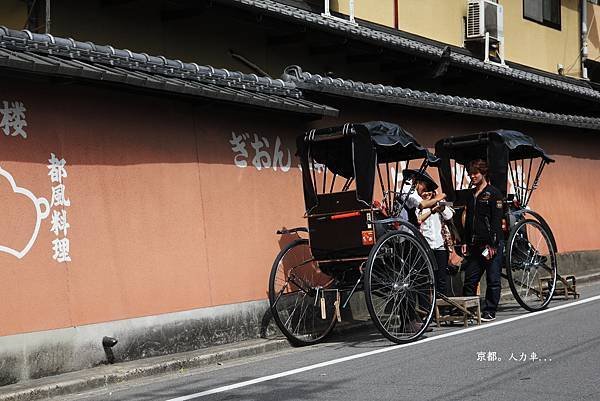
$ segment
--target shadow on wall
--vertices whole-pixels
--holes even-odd
[[[596,131],[562,126],[547,125],[497,118],[492,118],[431,110],[410,108],[405,106],[346,99],[328,99],[327,104],[341,110],[339,121],[360,121],[383,120],[398,124],[412,134],[421,145],[433,150],[435,143],[440,139],[453,136],[461,136],[490,130],[503,129],[519,131],[532,137],[548,154],[557,156],[562,155],[569,156],[574,158],[599,160],[600,137]]]
[[[3,161],[15,161],[45,164],[50,151],[65,158],[70,166],[81,165],[92,167],[145,164],[188,163],[258,166],[271,169],[277,162],[288,168],[288,150],[292,161],[291,166],[295,166],[295,138],[310,128],[373,120],[383,120],[397,123],[411,132],[422,145],[430,147],[440,138],[500,128],[518,130],[540,139],[550,154],[566,154],[578,158],[600,158],[595,150],[600,141],[593,133],[571,128],[536,124],[420,109],[413,109],[403,106],[345,99],[326,98],[324,102],[341,110],[340,119],[326,118],[312,123],[302,116],[274,111],[267,111],[217,102],[205,102],[114,90],[103,87],[87,87],[76,84],[68,86],[45,86],[11,82],[3,87],[2,100],[12,101],[18,99],[26,109],[25,114],[27,139],[20,137],[5,137],[0,152]]]
[[[272,313],[269,306],[265,312],[261,321],[260,332],[260,337],[265,338],[272,334],[273,330],[277,330],[274,322]],[[279,236],[278,242],[280,251],[284,249],[287,245],[299,239],[308,237],[308,234],[302,237],[297,232],[292,234],[283,234]],[[269,291],[267,287],[266,298],[268,299],[269,295]],[[283,226],[281,229],[282,231],[290,228]],[[274,263],[276,259],[278,255],[274,255]],[[272,274],[273,267],[272,265],[270,272]]]
[[[181,163],[233,164],[244,160],[250,165],[256,149],[261,151],[259,159],[264,165],[267,158],[272,158],[275,147],[286,153],[289,148],[292,158],[295,152],[295,137],[306,130],[309,124],[307,117],[295,114],[241,106],[222,102],[204,102],[193,99],[184,99],[72,84],[68,86],[33,85],[24,81],[4,84],[0,101],[19,102],[24,109],[18,118],[26,123],[17,130],[14,120],[6,127],[11,135],[4,137],[0,155],[3,161],[14,161],[45,164],[51,151],[66,159],[70,166],[81,165],[92,167],[144,164]],[[237,145],[244,145],[250,161],[242,156],[243,149],[233,152],[236,136],[241,136]],[[24,132],[23,136],[15,134]]]

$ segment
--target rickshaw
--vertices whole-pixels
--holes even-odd
[[[358,291],[364,291],[366,305],[373,323],[384,337],[396,343],[406,343],[418,339],[427,328],[432,319],[436,297],[433,271],[435,260],[419,230],[402,216],[407,194],[415,190],[415,183],[409,184],[399,171],[414,160],[420,160],[420,173],[438,159],[420,145],[413,136],[397,125],[385,122],[348,123],[342,126],[312,130],[297,138],[297,154],[301,165],[306,218],[309,226],[280,230],[276,233],[297,238],[281,249],[273,264],[269,282],[269,303],[274,320],[281,331],[294,346],[319,343],[328,335],[342,316],[341,311],[348,306],[350,298]],[[308,233],[308,238],[299,237],[301,232]]]
[[[445,138],[437,142],[435,146],[436,155],[441,159],[438,168],[442,190],[446,193],[448,201],[452,201],[456,211],[454,221],[460,234],[464,229],[463,212],[467,197],[474,197],[466,169],[468,162],[475,159],[488,160],[490,183],[500,190],[504,197],[503,207],[504,211],[503,229],[505,233],[505,258],[502,276],[508,281],[511,291],[517,303],[530,312],[546,309],[554,294],[558,277],[566,285],[570,285],[558,274],[556,257],[557,247],[554,236],[546,220],[539,214],[528,207],[533,191],[538,187],[542,173],[546,165],[555,162],[530,137],[520,132],[501,129],[458,137]]]

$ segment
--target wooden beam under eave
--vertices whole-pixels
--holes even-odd
[[[382,51],[367,53],[357,54],[351,54],[345,57],[348,64],[369,63],[378,63],[381,61]]]
[[[130,3],[136,2],[140,2],[140,0],[101,0],[100,4],[102,8],[103,7],[112,7],[124,5]]]
[[[190,18],[201,15],[204,13],[209,6],[203,7],[196,7],[184,9],[170,10],[161,10],[160,14],[161,18],[161,21],[166,22]]]
[[[295,32],[283,34],[271,34],[267,35],[267,46],[272,47],[295,44],[305,41],[307,37],[306,29],[302,29],[302,30]]]
[[[314,56],[319,55],[337,54],[347,51],[346,46],[349,40],[345,39],[343,41],[336,43],[332,43],[324,45],[309,45],[309,54]]]

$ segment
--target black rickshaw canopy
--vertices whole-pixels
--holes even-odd
[[[510,162],[529,160],[540,158],[543,166],[555,161],[540,147],[535,142],[531,137],[520,132],[511,130],[498,129],[464,136],[446,138],[437,142],[435,146],[436,155],[441,159],[439,166],[440,180],[444,191],[452,200],[454,189],[450,164],[451,159],[465,166],[474,159],[482,159],[488,161],[490,181],[495,186],[506,196],[507,190],[507,180]]]
[[[555,162],[543,149],[539,147],[531,137],[517,131],[498,129],[500,130],[490,131],[458,137],[452,137],[440,140],[436,144],[436,155],[440,146],[445,149],[449,157],[464,165],[475,158],[489,159],[489,141],[494,142],[500,145],[502,151],[507,153],[508,161],[537,158],[541,157],[548,163]],[[492,145],[492,151],[496,148]]]
[[[420,159],[425,160],[427,165],[436,165],[439,159],[419,144],[411,134],[396,124],[382,121],[372,121],[361,123],[350,123],[340,126],[309,131],[297,138],[297,155],[300,159],[302,170],[305,203],[307,212],[319,203],[311,174],[311,170],[313,161],[321,164],[333,174],[349,179],[354,179],[356,184],[357,200],[369,207],[372,202],[377,163],[387,163]]]

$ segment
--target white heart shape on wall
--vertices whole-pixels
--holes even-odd
[[[0,167],[0,175],[7,179],[11,186],[14,193],[25,195],[33,202],[36,212],[36,221],[35,228],[26,246],[21,250],[16,250],[12,248],[0,245],[0,252],[4,252],[12,255],[20,259],[24,257],[29,251],[35,242],[39,233],[42,220],[48,217],[50,209],[48,200],[42,197],[38,198],[30,191],[28,189],[17,186],[15,180],[9,172]],[[42,205],[46,208],[43,212],[41,209]]]

